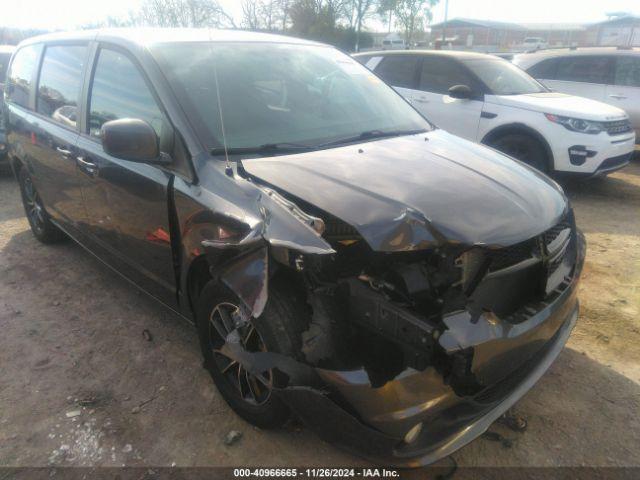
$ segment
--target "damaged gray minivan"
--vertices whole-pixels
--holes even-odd
[[[433,126],[365,67],[331,47],[286,37],[234,31],[136,29],[56,34],[26,40],[19,46],[9,67],[5,112],[11,164],[20,184],[26,212],[35,237],[47,244],[69,235],[128,279],[197,325],[205,366],[224,398],[241,417],[262,428],[281,426],[294,413],[327,440],[383,464],[422,466],[449,454],[475,438],[536,383],[561,351],[578,317],[576,290],[586,248],[563,190],[544,175],[493,150],[451,135]]]

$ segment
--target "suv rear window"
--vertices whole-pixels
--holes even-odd
[[[420,57],[413,55],[392,55],[384,58],[375,70],[375,73],[381,77],[387,84],[395,87],[408,88],[415,89],[416,68]]]
[[[586,56],[565,57],[558,63],[556,80],[599,84],[605,84],[609,83],[612,66],[612,58],[605,56]]]
[[[5,77],[7,68],[11,57],[11,53],[0,53],[0,84],[3,84],[5,81]]]
[[[68,127],[75,128],[77,117],[77,108],[81,85],[81,75],[87,54],[87,46],[51,46],[46,48],[40,72],[36,107],[37,111]]]
[[[7,90],[7,98],[9,102],[27,108],[29,107],[29,98],[31,87],[36,69],[36,65],[40,50],[42,45],[30,45],[22,48],[17,52],[10,68]]]
[[[614,83],[619,86],[623,86],[640,87],[640,57],[621,56],[616,59],[616,65]]]
[[[556,72],[559,59],[555,58],[546,59],[534,65],[526,71],[531,76],[537,79],[543,79],[552,80],[556,78]]]

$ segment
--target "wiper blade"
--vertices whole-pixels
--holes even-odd
[[[424,129],[414,129],[412,130],[393,130],[389,131],[373,130],[364,131],[357,135],[356,136],[348,137],[325,143],[315,147],[320,148],[330,146],[347,144],[370,139],[394,137],[412,135],[424,133],[428,130]]]
[[[303,144],[289,143],[284,142],[282,143],[272,143],[249,147],[231,147],[226,150],[229,155],[244,154],[256,154],[279,153],[287,153],[299,151],[308,151],[313,149],[313,147]],[[215,147],[210,150],[210,155],[225,155],[225,147]]]

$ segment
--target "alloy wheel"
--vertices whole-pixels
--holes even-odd
[[[44,230],[45,222],[44,210],[37,192],[30,178],[26,177],[23,184],[25,207],[28,219],[34,228],[39,231]]]
[[[236,319],[242,314],[239,306],[227,302],[223,302],[215,306],[209,317],[209,336],[210,346],[214,353],[215,365],[243,401],[253,405],[261,405],[269,400],[273,386],[273,372],[270,370],[258,375],[249,372],[239,363],[223,354],[220,350],[222,346],[231,333],[237,330],[240,345],[248,352],[267,352],[266,346],[259,332],[251,322],[236,328]]]

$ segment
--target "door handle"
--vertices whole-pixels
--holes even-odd
[[[77,156],[76,159],[78,165],[81,170],[91,176],[95,176],[98,171],[98,166],[94,163],[87,161],[83,156]]]
[[[414,98],[414,101],[420,103],[429,103],[429,100],[428,100],[424,98]]]
[[[62,147],[56,147],[56,151],[60,153],[62,156],[67,157],[71,156],[72,152],[69,150]]]
[[[609,96],[610,98],[621,99],[626,99],[627,97],[623,95],[619,94],[610,94]]]

